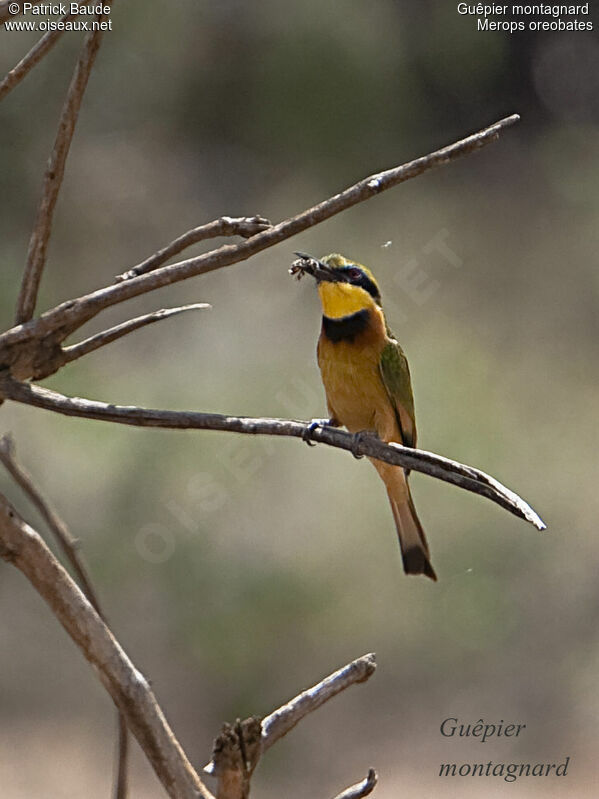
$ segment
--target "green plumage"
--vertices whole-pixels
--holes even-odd
[[[391,340],[382,351],[380,361],[380,369],[383,382],[396,413],[404,445],[412,447],[416,447],[416,431],[414,405],[410,374],[407,359],[399,344],[393,337],[391,333],[387,331]]]
[[[372,272],[365,267],[338,254],[332,254],[319,260],[302,255],[292,268],[292,274],[310,273],[316,280],[323,311],[323,320],[318,347],[318,361],[326,393],[331,423],[345,426],[350,432],[373,431],[384,441],[415,447],[417,440],[411,379],[406,356],[386,324],[379,288]],[[415,510],[408,483],[409,470],[375,459],[371,459],[386,488],[398,534],[404,569],[407,574],[424,575],[436,581],[425,535]]]

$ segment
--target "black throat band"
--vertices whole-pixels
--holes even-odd
[[[365,331],[369,324],[369,309],[365,308],[353,314],[335,319],[325,316],[322,319],[323,331],[325,335],[331,342],[336,343],[340,341],[353,341],[360,334]]]

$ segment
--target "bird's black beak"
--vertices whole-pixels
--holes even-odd
[[[337,282],[342,279],[338,271],[328,266],[321,261],[305,253],[296,252],[298,259],[292,263],[290,270],[290,274],[297,275],[299,279],[304,274],[309,274],[313,276],[317,283],[326,281],[331,282]]]

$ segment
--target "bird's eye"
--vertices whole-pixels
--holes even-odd
[[[354,267],[347,269],[347,275],[350,280],[358,280],[362,277],[362,273],[360,269],[355,267]]]

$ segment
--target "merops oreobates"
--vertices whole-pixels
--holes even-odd
[[[295,274],[309,273],[315,278],[323,310],[322,325],[317,352],[330,418],[327,424],[346,427],[351,433],[374,432],[382,441],[399,443],[412,447],[417,446],[413,396],[409,368],[403,351],[387,325],[381,304],[380,290],[372,273],[369,269],[338,254],[331,254],[319,260],[297,253],[300,257],[290,271]],[[405,574],[424,574],[433,580],[437,579],[429,558],[429,550],[425,535],[415,510],[408,483],[408,473],[401,467],[370,459],[386,486],[397,530]]]

